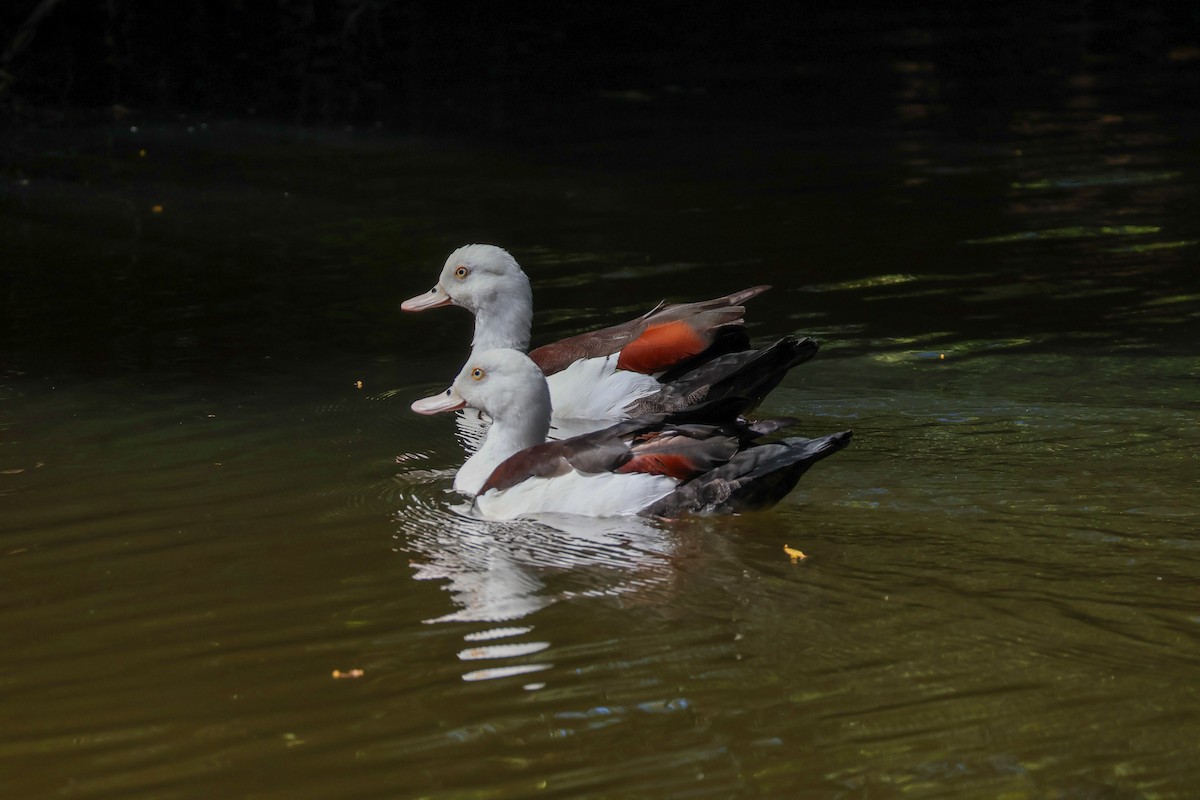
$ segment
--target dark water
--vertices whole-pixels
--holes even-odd
[[[887,50],[866,64],[880,90],[877,106],[803,126],[755,122],[663,96],[611,96],[604,124],[525,132],[494,143],[406,140],[378,131],[320,132],[193,119],[6,134],[10,160],[0,192],[4,318],[0,325],[1,784],[4,797],[418,797],[1187,798],[1200,783],[1200,358],[1200,113],[1176,99],[1197,89],[1198,50],[1178,47],[1154,59],[1103,60],[1080,51],[1035,79],[1015,73],[956,83],[921,38],[902,58]],[[401,318],[397,302],[428,287],[449,250],[473,240],[511,247],[536,285],[535,343],[643,312],[661,298],[694,299],[770,281],[748,316],[756,339],[799,331],[823,340],[822,356],[793,373],[762,410],[801,417],[812,434],[854,427],[854,446],[815,468],[775,511],[667,525],[628,521],[487,524],[462,516],[447,488],[461,456],[450,420],[415,418],[407,402],[447,383],[467,349],[469,320],[458,310]]]

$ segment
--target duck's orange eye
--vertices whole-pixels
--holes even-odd
[[[478,381],[484,378],[485,374],[484,370],[478,368],[474,368],[471,373],[472,379]]]
[[[456,269],[454,273],[457,278],[461,279],[465,278],[468,274],[468,269],[464,266],[459,265]]]

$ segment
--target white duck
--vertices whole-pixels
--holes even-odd
[[[474,496],[475,507],[486,517],[506,519],[546,512],[572,513],[590,516],[639,515],[674,517],[686,513],[730,512],[770,506],[786,495],[812,464],[849,444],[850,430],[817,439],[790,438],[760,445],[752,441],[783,426],[782,420],[748,424],[732,421],[719,425],[690,423],[686,414],[661,414],[621,422],[599,431],[559,441],[545,441],[551,418],[550,394],[542,372],[530,358],[514,349],[475,352],[447,392],[412,404],[415,412],[430,414],[472,407],[489,414],[493,422],[480,449],[465,462],[454,480],[455,489]]]
[[[660,379],[668,381],[724,353],[747,350],[748,342],[743,326],[744,302],[770,288],[757,286],[722,297],[688,304],[661,305],[637,319],[542,346],[528,354],[548,379],[555,418],[561,419],[610,420],[626,418],[640,412],[630,408],[635,402],[661,391]],[[532,318],[532,294],[529,279],[511,254],[498,246],[474,244],[461,247],[449,255],[436,285],[431,290],[401,303],[404,311],[418,311],[450,305],[464,307],[476,317],[472,352],[501,348],[528,351]]]

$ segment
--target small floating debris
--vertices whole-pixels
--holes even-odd
[[[355,388],[359,390],[363,389],[363,382],[360,380],[356,380],[354,383]]]
[[[357,668],[345,671],[334,669],[332,672],[332,679],[355,679],[363,677],[364,673],[364,670]]]
[[[791,563],[795,564],[802,560],[806,560],[808,556],[800,550],[792,548],[786,544],[783,547],[784,552],[789,556]]]
[[[163,206],[160,204],[155,204],[151,209],[152,213],[159,214],[163,213]]]

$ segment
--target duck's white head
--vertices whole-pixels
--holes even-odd
[[[532,295],[529,279],[510,253],[494,245],[472,244],[458,248],[447,259],[437,282],[433,288],[402,303],[401,308],[406,311],[419,311],[449,305],[457,305],[470,311],[476,316],[476,328],[473,346],[476,350],[502,348],[527,349],[532,317]]]
[[[543,441],[548,431],[551,411],[549,388],[541,369],[523,353],[512,349],[495,349],[474,352],[446,392],[413,402],[412,409],[418,413],[429,414],[451,411],[466,407],[478,409],[492,418],[494,425],[516,424],[540,429],[532,443]]]
[[[509,348],[474,352],[452,385],[444,393],[413,402],[412,409],[421,414],[432,414],[471,406],[492,417],[492,422],[478,451],[465,462],[456,475],[454,485],[457,490],[476,495],[497,466],[516,453],[545,441],[549,430],[551,408],[549,390],[541,370],[523,353]]]

